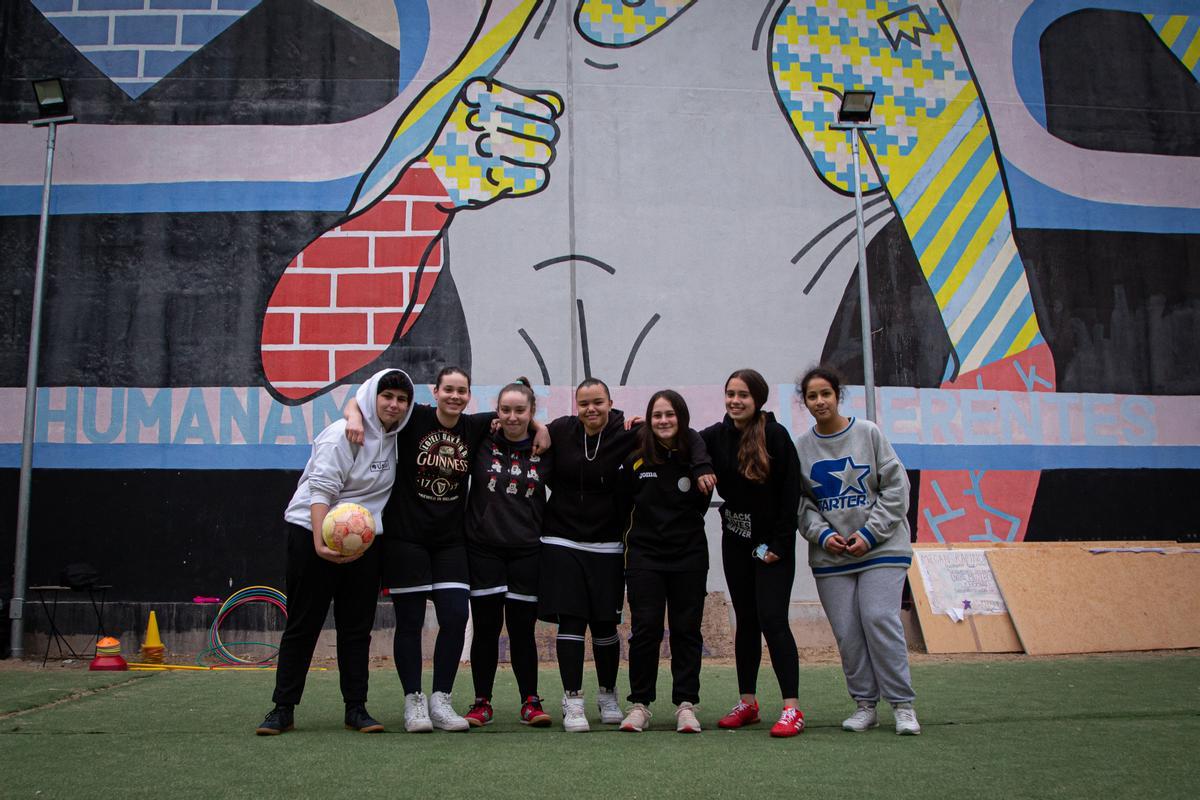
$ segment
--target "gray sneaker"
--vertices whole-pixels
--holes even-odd
[[[853,714],[842,722],[843,731],[858,732],[864,732],[869,729],[878,727],[878,719],[875,705],[861,701]]]
[[[915,710],[911,705],[907,705],[894,708],[895,726],[896,735],[919,735],[922,731],[916,715]]]
[[[615,691],[608,691],[601,689],[597,695],[597,704],[600,715],[601,722],[604,724],[618,724],[622,722],[624,718],[624,714],[621,708]]]

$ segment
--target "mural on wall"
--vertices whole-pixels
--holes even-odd
[[[766,0],[734,4],[700,0],[205,0],[201,3],[21,0],[0,7],[0,250],[1,302],[0,465],[12,477],[18,464],[29,297],[45,141],[35,128],[29,77],[64,75],[78,121],[59,132],[37,433],[39,486],[79,487],[103,512],[154,495],[163,538],[147,556],[186,576],[274,567],[273,549],[227,564],[214,552],[253,529],[265,542],[316,431],[335,418],[356,379],[390,363],[427,382],[446,363],[471,367],[481,407],[516,373],[541,378],[542,414],[570,413],[570,387],[585,375],[606,377],[627,409],[664,384],[683,388],[699,423],[720,416],[720,381],[736,367],[755,365],[774,385],[772,408],[797,434],[809,421],[788,383],[807,365],[826,359],[861,382],[849,144],[845,133],[828,129],[846,88],[875,89],[878,130],[865,134],[865,194],[881,422],[913,476],[917,536],[930,542],[1177,534],[1191,524],[1164,502],[1137,525],[1117,513],[1122,493],[1167,497],[1200,469],[1200,379],[1190,367],[1200,294],[1200,17],[1186,0]],[[192,509],[197,487],[252,488],[267,510]],[[35,516],[51,512],[50,489],[35,490]],[[147,579],[128,574],[120,582],[152,595]],[[862,391],[852,389],[846,403],[861,414]],[[1097,498],[1079,509],[1081,486]]]

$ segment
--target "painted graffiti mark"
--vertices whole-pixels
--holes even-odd
[[[576,29],[584,39],[595,45],[612,48],[621,48],[635,45],[663,30],[694,4],[695,0],[580,0],[577,6],[574,20]]]

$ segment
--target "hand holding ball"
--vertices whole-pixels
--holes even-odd
[[[375,522],[370,511],[361,505],[345,502],[332,507],[325,517],[322,527],[322,537],[327,547],[345,556],[355,555],[367,549],[372,543],[375,537]]]

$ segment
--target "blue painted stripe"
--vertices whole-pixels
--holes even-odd
[[[992,233],[987,244],[981,252],[976,264],[961,281],[959,287],[950,298],[942,312],[947,327],[953,324],[963,312],[969,300],[987,275],[989,269],[997,254],[1011,236],[1011,227],[1009,215],[1004,213],[998,221],[998,225]]]
[[[1169,15],[1153,15],[1149,21],[1154,30],[1158,33],[1161,33],[1163,29],[1169,20]]]
[[[894,448],[907,469],[955,470],[974,469],[1015,470],[1020,471],[1054,469],[1200,469],[1200,446],[1080,445],[941,445],[895,444]],[[282,445],[36,444],[34,456],[34,467],[53,469],[193,469],[219,470],[302,469],[311,451],[311,445]],[[0,468],[18,468],[20,463],[20,444],[1,444],[0,449]]]
[[[1182,61],[1183,57],[1200,30],[1200,13],[1195,13],[1195,15],[1190,17],[1183,27],[1172,49],[1176,56]]]
[[[1027,293],[1012,317],[1004,328],[996,342],[988,352],[982,363],[986,365],[1004,358],[1008,351],[1013,345],[1020,332],[1034,313],[1034,309],[1030,295]]]
[[[958,205],[970,184],[992,155],[992,143],[990,138],[986,137],[978,145],[936,204],[933,210],[912,239],[914,249],[921,258],[931,242],[941,229],[946,219]]]
[[[812,567],[813,576],[832,575],[863,570],[867,568],[888,565],[893,565],[906,567],[911,566],[911,556],[882,556],[877,558],[869,559],[849,564],[827,567]]]
[[[1067,194],[1043,184],[1006,160],[1005,173],[1018,228],[1146,232],[1153,233],[1200,233],[1200,207],[1188,208],[1129,205],[1096,201]]]
[[[121,184],[55,185],[52,196],[52,215],[237,211],[345,211],[359,176],[354,175],[329,181],[303,182],[200,182],[165,184]],[[35,216],[40,213],[41,185],[35,186],[0,186],[0,216]]]
[[[981,117],[983,112],[981,104],[977,99],[964,111],[959,123],[954,126],[920,167],[915,175],[896,200],[897,206],[903,214],[911,209],[925,192],[931,182]]]
[[[959,340],[953,343],[960,356],[960,360],[969,354],[995,317],[1012,288],[1025,273],[1019,254],[1015,254],[994,289]]]
[[[429,12],[427,0],[396,0],[395,5],[398,20],[399,36],[399,64],[398,91],[403,91],[411,82],[424,62],[428,46],[430,27]]]
[[[1003,192],[1003,184],[998,173],[992,179],[982,193],[979,199],[968,213],[943,254],[928,281],[932,290],[936,293],[942,288],[954,271],[966,249],[979,231],[987,215],[993,208]],[[970,269],[979,267],[977,261]]]

